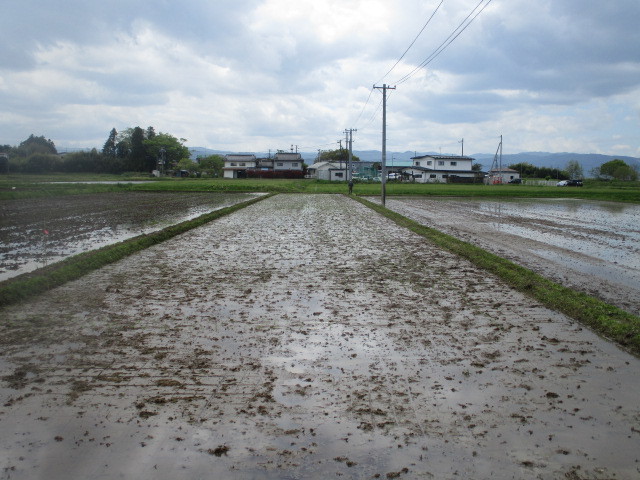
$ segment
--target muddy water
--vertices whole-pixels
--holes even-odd
[[[139,235],[153,232],[163,228],[230,205],[252,198],[250,194],[126,192],[3,201],[0,207],[0,281],[28,272],[73,255],[102,247]]]
[[[0,330],[2,385],[0,391],[0,478],[139,478],[144,479],[211,478],[281,479],[331,477],[360,478],[634,478],[640,475],[640,361],[558,314],[509,289],[494,278],[342,196],[278,195],[103,269],[23,305],[2,309]]]
[[[450,234],[512,260],[563,284],[596,296],[640,316],[640,205],[567,199],[520,199],[502,200],[434,198],[397,198],[388,199],[387,207],[419,222]]]

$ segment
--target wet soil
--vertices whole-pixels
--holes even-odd
[[[424,225],[432,227],[513,261],[559,283],[594,296],[636,315],[640,315],[640,206],[616,203],[567,199],[523,199],[501,200],[410,197],[412,198],[393,197],[386,200],[387,207]],[[370,199],[379,202],[379,197]]]
[[[173,224],[252,198],[249,194],[154,192],[122,192],[79,195],[73,195],[3,201],[0,205],[0,281],[25,273],[75,254],[95,249],[145,233],[156,231]]]
[[[578,479],[637,478],[640,474],[640,361],[565,317],[512,290],[493,277],[344,196],[278,195],[104,268],[28,302],[0,310],[0,479],[125,478],[152,479],[198,478],[287,479],[302,478],[487,478]]]

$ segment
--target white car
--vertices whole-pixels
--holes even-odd
[[[568,181],[566,180],[564,180],[559,182],[555,185],[560,187],[562,186],[566,186],[568,185]]]

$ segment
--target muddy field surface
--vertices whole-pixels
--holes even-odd
[[[408,198],[395,197],[387,199],[387,207],[424,225],[437,229],[515,262],[568,287],[587,293],[636,315],[640,315],[640,206],[616,203],[566,199],[526,199],[498,200],[412,197]],[[379,203],[379,197],[369,199]]]
[[[173,224],[193,218],[199,215],[253,198],[250,194],[150,192],[121,192],[80,195],[56,196],[48,198],[5,200],[0,203],[0,281],[13,277],[75,254],[94,249],[145,233],[149,233]]]
[[[21,305],[1,309],[0,479],[124,478],[159,479],[437,478],[628,479],[640,477],[640,361],[565,317],[506,287],[498,280],[344,196],[278,195],[111,265]]]

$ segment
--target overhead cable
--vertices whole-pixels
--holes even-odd
[[[382,78],[378,80],[375,84],[381,83],[395,68],[400,62],[415,43],[426,28],[429,24],[441,6],[445,2],[442,0],[440,2],[422,28],[407,48],[404,52],[396,62]]]
[[[412,77],[415,73],[429,64],[436,58],[476,19],[493,0],[481,0],[469,14],[452,32],[424,61],[408,74],[404,76],[395,83],[397,85],[404,83]],[[480,7],[484,3],[481,9]]]

